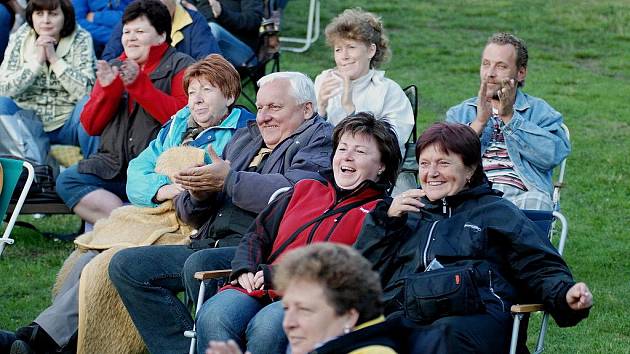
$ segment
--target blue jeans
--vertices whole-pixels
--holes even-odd
[[[91,192],[100,189],[104,189],[116,195],[124,202],[128,201],[126,193],[126,179],[118,178],[111,180],[106,180],[92,174],[82,173],[78,172],[78,164],[74,164],[60,173],[56,181],[56,192],[68,207],[72,209],[79,203],[81,199]]]
[[[80,120],[80,116],[84,106],[88,99],[88,95],[78,101],[66,121],[63,126],[55,130],[46,133],[49,139],[51,144],[61,144],[79,146],[83,157],[86,158],[98,150],[99,140],[99,136],[90,136],[81,125]],[[0,96],[0,115],[13,115],[22,109],[10,97]]]
[[[197,353],[203,353],[209,341],[214,340],[225,341],[231,339],[239,343],[242,349],[246,349],[255,354],[273,353],[285,353],[288,341],[282,327],[283,315],[284,315],[282,303],[278,301],[268,304],[237,290],[229,289],[217,294],[204,303],[199,312],[196,321],[198,342]]]
[[[236,248],[225,248],[213,249],[214,252],[196,251],[181,245],[171,246],[152,246],[124,249],[114,255],[109,266],[109,276],[122,299],[135,325],[151,353],[187,353],[191,341],[182,335],[185,331],[193,328],[193,320],[187,307],[177,298],[177,294],[185,290],[185,277],[191,277],[195,270],[207,270],[228,268]],[[191,288],[194,282],[199,285],[198,281],[187,279],[187,283]],[[208,287],[208,294],[213,294],[216,288]],[[213,256],[204,259],[203,254]]]
[[[237,68],[240,67],[252,67],[256,65],[258,61],[253,51],[250,47],[221,26],[214,22],[209,22],[209,25],[213,34],[224,57]]]
[[[11,29],[13,24],[12,21],[12,16],[7,4],[0,4],[0,64],[3,60],[3,57],[7,46]]]

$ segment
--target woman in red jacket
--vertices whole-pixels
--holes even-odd
[[[124,52],[120,57],[109,62],[97,61],[97,82],[81,115],[81,123],[90,135],[100,135],[100,145],[97,153],[69,168],[60,175],[57,181],[57,192],[67,205],[83,219],[91,223],[106,217],[127,199],[125,191],[127,164],[143,151],[156,136],[160,128],[173,115],[187,104],[187,97],[183,88],[184,69],[195,61],[190,56],[176,52],[170,45],[171,22],[168,10],[159,0],[138,0],[128,6],[123,15],[123,30],[122,41]]]
[[[282,308],[272,282],[272,269],[287,251],[317,242],[333,242],[352,245],[358,235],[364,218],[395,182],[401,158],[396,137],[389,123],[376,119],[369,113],[358,113],[348,117],[337,126],[333,133],[333,153],[332,171],[322,172],[323,180],[301,180],[290,190],[279,196],[264,210],[260,213],[236,249],[210,249],[197,252],[188,260],[184,270],[186,283],[190,280],[189,274],[196,270],[193,264],[198,264],[208,270],[224,268],[233,257],[231,283],[204,304],[197,316],[198,351],[202,353],[210,340],[235,340],[253,353],[280,353],[285,351],[287,340],[282,331]],[[193,284],[187,285],[187,289],[194,295]]]

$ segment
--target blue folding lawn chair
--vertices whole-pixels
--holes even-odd
[[[25,183],[22,187],[19,197],[8,221],[0,242],[0,257],[6,244],[13,244],[14,240],[10,238],[11,233],[34,178],[34,171],[33,167],[29,162],[8,158],[0,158],[0,163],[2,167],[2,184],[0,198],[0,213],[4,221],[13,193],[16,188],[23,169],[28,170],[28,175]]]

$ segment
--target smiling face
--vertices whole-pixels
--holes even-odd
[[[123,25],[123,31],[121,39],[124,51],[128,58],[133,60],[139,64],[143,64],[147,61],[151,47],[165,42],[166,34],[158,34],[156,30],[145,16],[141,16],[128,22]]]
[[[257,112],[256,121],[264,141],[268,148],[273,149],[279,144],[296,131],[299,126],[307,119],[311,117],[313,113],[312,102],[297,104],[295,97],[291,94],[292,90],[289,80],[283,79],[276,79],[265,84],[259,88],[256,102]]]
[[[33,11],[32,17],[33,27],[36,33],[40,36],[44,35],[53,37],[58,41],[60,37],[60,33],[64,24],[64,13],[58,5],[55,9],[51,10],[42,9]]]
[[[482,81],[485,77],[488,83],[487,90],[487,97],[490,98],[498,99],[497,92],[501,87],[502,80],[507,79],[514,79],[515,84],[524,80],[527,71],[524,67],[518,68],[516,64],[516,51],[514,46],[510,44],[502,45],[491,43],[486,46],[483,52],[480,69],[480,77]]]
[[[292,354],[302,354],[307,353],[314,349],[317,345],[344,334],[344,328],[353,328],[358,318],[356,311],[351,310],[346,314],[338,315],[326,299],[323,286],[313,281],[299,280],[294,280],[287,286],[282,299],[284,310],[283,328],[288,339]]]
[[[355,80],[367,74],[370,68],[370,60],[374,57],[376,50],[375,44],[367,44],[361,41],[350,39],[339,38],[335,42],[333,49],[335,62],[340,73],[348,75],[351,80]]]
[[[196,123],[202,127],[206,128],[220,124],[222,119],[227,115],[229,111],[228,107],[234,102],[234,98],[226,98],[219,88],[215,87],[203,78],[192,78],[188,86],[188,107],[190,108],[191,114]]]
[[[419,177],[421,186],[429,200],[434,201],[445,197],[454,195],[466,188],[467,182],[473,175],[474,169],[465,166],[460,156],[454,153],[448,154],[442,151],[437,145],[433,144],[428,146],[420,152],[419,161]]]
[[[372,136],[364,134],[358,134],[344,133],[341,137],[333,157],[333,172],[336,184],[341,188],[347,190],[351,190],[359,186],[363,181],[367,180],[378,181],[379,171],[383,171],[384,165],[381,161],[381,155],[376,142]]]

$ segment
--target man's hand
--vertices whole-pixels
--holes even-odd
[[[499,101],[498,114],[499,116],[505,124],[508,124],[512,118],[513,114],[513,107],[515,102],[516,96],[516,88],[517,86],[514,79],[504,79],[501,84],[501,88],[497,92],[497,96],[499,97]]]
[[[487,78],[483,78],[481,82],[480,87],[478,94],[477,110],[477,114],[475,119],[470,125],[477,134],[481,135],[488,121],[492,114],[492,99],[487,97]]]
[[[343,82],[341,78],[333,73],[333,71],[328,71],[330,72],[326,73],[321,86],[317,95],[318,110],[318,114],[322,116],[326,116],[328,103],[331,98],[339,94],[343,88]]]
[[[155,199],[160,202],[173,199],[184,190],[182,187],[176,184],[169,184],[163,186],[159,188],[156,194]]]
[[[126,59],[123,63],[120,68],[120,76],[125,86],[130,85],[136,80],[140,71],[140,67],[135,61],[130,59]]]
[[[389,217],[399,217],[408,212],[419,212],[424,205],[420,200],[421,197],[425,196],[425,192],[420,189],[412,189],[404,192],[394,198],[389,208],[387,213]]]
[[[204,199],[208,192],[222,192],[225,180],[230,170],[230,162],[226,160],[221,159],[214,150],[211,145],[208,145],[208,152],[212,160],[211,164],[190,168],[180,172],[174,176],[174,182],[181,185],[185,189],[189,191],[196,199]]]
[[[110,66],[108,62],[103,60],[97,60],[96,65],[96,76],[98,81],[102,87],[106,87],[110,85],[119,75],[119,71],[118,67],[114,66]]]
[[[219,17],[222,11],[222,8],[220,3],[219,0],[208,0],[210,6],[212,10],[214,17],[217,18]]]
[[[239,346],[235,341],[230,339],[226,342],[222,341],[210,341],[206,350],[204,354],[243,354]],[[248,350],[245,354],[251,354]]]
[[[262,289],[264,285],[264,274],[262,270],[255,273],[250,272],[244,273],[239,276],[237,280],[234,280],[230,283],[233,285],[239,285],[249,293],[254,290]]]
[[[586,284],[582,282],[577,283],[568,290],[566,294],[566,300],[569,307],[574,310],[581,310],[589,308],[593,305],[593,298],[592,294]]]

